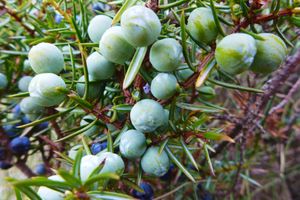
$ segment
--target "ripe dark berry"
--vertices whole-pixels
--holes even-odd
[[[160,179],[165,181],[169,180],[172,176],[172,174],[175,168],[173,164],[171,164],[169,169],[167,173],[160,177]]]
[[[22,117],[22,123],[25,124],[32,122],[31,121],[27,116],[23,116],[25,117]]]
[[[21,155],[26,153],[30,148],[30,142],[29,138],[25,137],[17,137],[15,138],[11,141],[9,145],[13,153],[18,154],[16,155]]]
[[[35,173],[38,175],[42,175],[46,174],[46,168],[44,164],[42,163],[40,164],[38,164],[35,168]]]
[[[11,168],[12,166],[12,164],[6,161],[0,161],[0,169],[6,170],[7,169]]]
[[[58,24],[60,24],[63,18],[62,15],[58,14],[56,14],[55,17],[55,22]]]
[[[5,148],[1,147],[0,148],[0,160],[4,160],[5,158]]]
[[[18,130],[16,126],[17,125],[13,125],[9,124],[8,125],[4,125],[3,128],[6,135],[10,137],[16,137],[18,134]]]
[[[101,143],[96,143],[92,144],[91,149],[91,151],[93,155],[97,154],[103,150],[103,149],[107,148],[107,142],[103,142]]]
[[[147,183],[144,182],[139,185],[142,190],[143,188],[144,192],[144,193],[139,192],[135,190],[133,190],[132,195],[136,198],[143,200],[149,200],[153,199],[154,192],[151,185],[148,183]]]
[[[17,118],[21,115],[21,109],[19,104],[17,104],[12,110],[13,115],[16,119]]]
[[[48,122],[44,122],[42,123],[37,125],[38,132],[39,131],[47,128],[49,124]]]
[[[93,12],[95,12],[95,13],[108,11],[110,8],[110,6],[101,2],[97,2],[93,4],[92,7]]]

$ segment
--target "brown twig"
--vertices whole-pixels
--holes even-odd
[[[3,4],[1,5],[0,6],[0,10],[3,11],[7,13],[12,17],[23,27],[24,27],[25,30],[32,36],[34,35],[35,31],[30,28],[22,22],[22,20],[15,11],[12,10],[6,7],[6,2],[2,0],[0,2]]]
[[[151,9],[155,12],[157,12],[159,10],[158,1],[159,0],[149,0],[146,4],[145,6]]]
[[[19,161],[15,163],[15,166],[21,171],[28,177],[30,178],[31,177],[36,176],[36,175],[26,164],[24,160],[17,160]]]
[[[276,71],[271,79],[267,82],[265,84],[262,89],[264,90],[264,94],[256,100],[255,104],[255,108],[253,108],[252,112],[249,112],[244,118],[240,120],[240,122],[236,124],[229,135],[230,137],[235,138],[239,133],[243,132],[244,135],[246,135],[250,132],[253,132],[256,127],[257,129],[257,123],[259,120],[259,113],[261,113],[268,102],[273,95],[275,95],[280,88],[290,75],[292,73],[296,70],[299,70],[300,62],[300,48],[294,55],[287,57],[287,58],[283,66]],[[211,157],[215,157],[217,155],[226,147],[227,143],[225,141],[215,148],[215,153],[211,154]]]
[[[291,99],[293,95],[298,90],[300,86],[300,79],[298,79],[298,80],[289,91],[287,95],[285,97],[279,104],[275,106],[269,111],[269,115],[273,114],[275,112],[285,106]]]

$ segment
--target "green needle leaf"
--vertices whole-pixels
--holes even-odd
[[[129,87],[134,80],[141,66],[147,51],[147,47],[140,47],[139,49],[138,47],[131,62],[125,76],[123,84],[123,89],[125,89]]]
[[[122,15],[125,11],[125,10],[134,5],[137,1],[138,0],[126,0],[125,2],[119,10],[114,17],[112,21],[112,25],[114,25],[120,21]]]
[[[165,149],[169,157],[178,168],[193,182],[196,182],[192,175],[188,172],[188,171],[175,156],[171,151],[167,145],[165,148]]]
[[[181,146],[182,146],[185,153],[189,159],[192,163],[193,165],[197,170],[198,171],[199,169],[197,163],[194,158],[193,156],[187,147],[182,137],[180,139]]]

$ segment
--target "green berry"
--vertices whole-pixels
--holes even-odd
[[[104,153],[100,153],[97,155],[87,155],[83,157],[82,157],[81,161],[80,170],[80,175],[82,182],[86,181],[95,169],[100,166],[101,163],[105,163],[104,164],[99,174],[104,173],[116,173],[120,175],[122,175],[125,166],[123,161],[119,155],[109,152],[102,152]]]
[[[98,98],[102,95],[103,91],[103,84],[101,82],[97,82],[93,80],[91,76],[89,74],[89,88],[88,93],[87,95],[88,99],[94,99]],[[78,83],[76,85],[76,90],[80,97],[84,96],[85,90],[85,78],[86,77],[82,76],[78,79]]]
[[[171,97],[176,93],[177,83],[176,77],[174,75],[166,73],[160,73],[152,80],[151,85],[151,91],[154,97],[155,97],[158,99],[167,99]]]
[[[161,72],[168,72],[176,70],[177,67],[181,64],[182,52],[182,48],[178,41],[172,38],[167,38],[165,39],[159,40],[153,44],[153,45],[150,50],[150,61],[153,67],[157,70]]]
[[[216,95],[215,91],[212,87],[206,86],[202,86],[200,87],[195,89],[200,92],[199,93],[200,98],[204,99],[205,100],[209,100],[213,99]]]
[[[123,133],[122,134],[120,140],[120,144],[119,146],[121,154],[125,157],[129,159],[135,159],[140,157],[145,151],[147,146],[146,142],[146,138],[142,132],[135,130],[129,130]]]
[[[7,86],[8,85],[8,81],[5,75],[1,73],[0,74],[0,90],[3,89],[5,89]]]
[[[110,17],[103,15],[97,15],[89,22],[88,29],[87,31],[90,38],[94,43],[99,43],[102,36],[106,30],[110,28],[112,23],[112,19]]]
[[[134,47],[129,44],[126,39],[123,31],[121,27],[120,26],[116,26],[108,29],[103,35],[100,41],[100,52],[105,58],[111,62],[119,64],[124,64],[125,62],[130,60],[133,55],[135,50]]]
[[[119,175],[122,175],[124,171],[125,165],[121,157],[118,155],[114,153],[108,152],[102,152],[96,155],[100,158],[100,163],[105,162],[105,163],[100,173],[115,173]]]
[[[18,82],[18,88],[21,89],[19,90],[23,92],[27,92],[28,90],[29,85],[33,77],[29,76],[23,76]]]
[[[256,40],[257,48],[257,52],[254,58],[254,62],[252,64],[250,68],[253,71],[257,73],[267,74],[272,72],[276,70],[278,68],[285,58],[287,54],[287,48],[283,40],[279,37],[273,34],[269,33],[262,33],[258,35],[264,38],[263,42],[262,40]]]
[[[65,89],[66,85],[63,79],[60,77],[52,73],[42,73],[44,74],[39,74],[35,76],[34,77],[31,81],[29,85],[29,89],[28,90],[31,97],[35,98],[37,103],[41,106],[47,107],[56,105],[60,104],[65,98],[67,96],[56,89],[60,88],[60,87]]]
[[[183,82],[187,80],[188,78],[194,74],[193,70],[190,69],[187,64],[182,64],[181,66],[177,68],[175,74],[179,82]]]
[[[69,157],[74,160],[75,160],[76,156],[78,152],[82,147],[82,145],[80,144],[78,145],[76,145],[72,147],[71,148],[68,152],[68,157]],[[83,151],[83,155],[86,155],[85,151]]]
[[[64,60],[62,52],[54,45],[49,43],[40,43],[37,45],[33,46],[30,50],[28,55],[29,61],[31,66],[34,71],[35,72],[39,74],[42,73],[52,73],[57,74],[63,70],[64,64]]]
[[[43,186],[39,188],[37,193],[40,197],[43,200],[63,200],[64,198],[64,194],[55,190],[49,188],[44,186]],[[57,175],[54,175],[47,178],[53,181],[55,181],[64,182],[64,181],[61,177]]]
[[[228,73],[233,75],[241,73],[249,69],[249,68],[253,62],[257,50],[256,45],[255,39],[251,36],[243,33],[236,33],[227,36],[222,39],[217,45],[216,49],[215,56],[217,63],[222,70]]]
[[[80,126],[86,126],[96,119],[95,117],[91,115],[86,115],[88,116],[84,116],[80,122]],[[84,134],[87,136],[91,136],[97,133],[98,131],[99,133],[99,127],[97,125],[93,125],[93,126],[88,129],[89,130],[84,131]]]
[[[189,31],[193,38],[200,42],[207,44],[209,44],[216,40],[218,33],[218,32],[213,16],[211,9],[209,8],[200,7],[192,11],[188,19],[187,28],[188,32]]]
[[[161,24],[158,16],[150,9],[143,6],[137,5],[132,7],[131,7],[124,12],[121,18],[121,26],[124,32],[126,38],[128,42],[132,45],[136,47],[148,46],[157,40],[161,31]]]
[[[155,176],[162,176],[168,172],[170,164],[169,159],[167,153],[163,150],[160,154],[159,150],[159,147],[151,146],[153,147],[148,148],[142,158],[141,162],[142,170],[148,174]]]
[[[108,79],[112,77],[115,71],[115,65],[109,61],[104,58],[100,53],[96,52],[95,52],[88,56],[86,63],[87,61],[87,66],[89,75],[91,76],[93,80],[103,80]]]
[[[28,59],[27,59],[25,60],[24,61],[23,66],[23,70],[24,72],[28,72],[31,71],[32,68]]]
[[[131,110],[130,114],[130,118],[132,123],[135,128],[136,129],[142,132],[151,132],[155,130],[159,127],[163,125],[165,115],[163,107],[157,102],[151,99],[143,99],[135,104]]]
[[[34,114],[37,115],[41,114],[44,110],[44,107],[43,107],[38,104],[38,100],[35,98],[31,97],[27,97],[23,99],[22,100],[20,103],[20,107],[21,111],[25,114],[32,114],[30,115]]]

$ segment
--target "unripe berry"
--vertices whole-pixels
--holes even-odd
[[[142,158],[141,163],[142,169],[148,174],[155,176],[163,176],[168,170],[170,166],[169,158],[168,157],[167,153],[163,150],[161,154],[159,152],[159,147],[151,146],[153,147],[148,148]]]
[[[165,114],[163,107],[157,102],[153,100],[149,99],[143,99],[135,104],[131,110],[130,114],[130,118],[133,125],[136,129],[142,132],[151,132],[155,130],[159,127],[163,125]]]
[[[135,190],[134,189],[132,193],[133,197],[143,200],[149,200],[153,199],[154,193],[154,192],[151,185],[149,183],[143,182],[139,185],[140,188],[144,190],[144,192],[142,193]]]
[[[122,134],[120,140],[120,144],[119,146],[121,154],[125,157],[129,159],[135,159],[140,157],[145,151],[147,146],[146,142],[146,138],[142,132],[135,130],[129,130],[123,133]]]
[[[199,91],[199,97],[205,100],[209,100],[213,99],[216,95],[215,91],[212,87],[206,86],[202,86],[198,88],[195,89],[198,91]]]
[[[9,146],[13,153],[19,155],[21,155],[27,153],[30,148],[30,139],[29,141],[28,137],[18,137],[14,138],[14,139],[10,141]]]
[[[211,9],[209,8],[200,7],[192,11],[188,19],[187,29],[189,31],[193,38],[200,42],[207,44],[209,44],[216,40],[218,33],[218,32],[213,16]]]
[[[168,72],[176,70],[177,67],[181,64],[182,52],[182,48],[178,41],[172,38],[168,38],[160,40],[159,40],[153,44],[150,50],[150,61],[153,67],[157,70],[161,72]]]
[[[95,99],[101,96],[103,91],[103,84],[99,82],[95,82],[89,74],[89,90],[87,95],[88,99]],[[80,97],[84,96],[85,90],[85,78],[86,77],[82,76],[78,79],[78,83],[76,85],[76,90]]]
[[[80,168],[80,173],[81,179],[83,182],[87,180],[94,170],[102,163],[104,163],[104,165],[99,174],[104,173],[109,173],[107,172],[113,173],[122,174],[125,166],[123,160],[116,154],[109,152],[105,152],[97,155],[87,155],[83,157],[82,158]]]
[[[108,60],[114,63],[120,64],[124,64],[125,62],[130,60],[133,55],[135,50],[133,46],[132,46],[128,43],[120,26],[116,26],[108,29],[103,35],[100,41],[100,45],[99,50],[100,48],[100,53]]]
[[[74,160],[75,160],[77,154],[80,148],[82,148],[82,145],[76,145],[72,147],[71,148],[68,152],[68,157],[69,157]],[[85,151],[83,151],[83,155],[86,155]]]
[[[171,97],[176,93],[177,83],[176,77],[174,75],[166,73],[160,73],[152,80],[151,85],[151,91],[154,97],[155,97],[158,99],[167,99]]]
[[[44,107],[40,106],[38,103],[37,99],[32,97],[27,97],[21,100],[23,101],[20,102],[20,106],[21,110],[24,114],[35,114],[39,115],[40,114],[44,111]]]
[[[124,171],[125,165],[121,157],[117,154],[109,152],[102,152],[96,156],[100,157],[98,158],[100,159],[100,163],[105,162],[105,163],[100,173],[115,173],[119,175],[122,175]]]
[[[1,73],[0,74],[0,90],[3,89],[5,89],[7,87],[8,81],[5,75]]]
[[[88,56],[86,63],[87,61],[87,66],[89,75],[91,76],[93,80],[103,80],[108,79],[112,77],[115,71],[115,65],[103,57],[100,53],[96,52],[95,52]]]
[[[193,75],[194,72],[186,65],[188,64],[183,64],[178,68],[177,69],[175,73],[176,76],[178,81],[181,82],[182,82],[186,81],[189,77]]]
[[[23,66],[23,70],[24,72],[28,72],[31,71],[32,68],[31,67],[30,63],[28,59],[27,59],[25,60],[24,61]]]
[[[233,75],[241,73],[245,71],[250,67],[253,62],[257,50],[256,47],[256,43],[253,37],[249,35],[242,33],[234,33],[223,38],[217,45],[216,49],[215,56],[217,63],[222,70],[228,73]]]
[[[32,47],[29,52],[28,56],[30,64],[32,68],[35,72],[39,74],[42,73],[52,73],[57,74],[63,70],[64,64],[64,60],[62,52],[54,45],[49,43],[39,43],[39,44]]]
[[[64,194],[55,190],[51,189],[47,187],[41,186],[38,190],[38,194],[41,198],[43,200],[63,200],[64,198]],[[48,177],[48,179],[55,181],[63,182],[64,181],[61,177],[57,175],[53,175],[53,176]]]
[[[157,15],[150,9],[143,6],[137,5],[129,8],[124,12],[121,18],[121,26],[124,32],[124,34],[128,42],[132,45],[136,47],[148,46],[151,44],[158,38],[161,31],[161,24],[159,19]]]
[[[89,124],[96,119],[95,118],[95,117],[91,115],[86,115],[88,116],[84,116],[80,122],[80,126],[84,126]],[[93,126],[88,129],[89,130],[84,131],[84,134],[87,136],[91,136],[97,133],[99,128],[97,125],[93,125]]]
[[[44,74],[39,74],[35,76],[32,80],[29,85],[29,89],[30,96],[36,99],[36,104],[37,102],[40,106],[44,106],[47,107],[57,105],[59,104],[65,99],[66,95],[57,90],[59,87],[64,88],[66,88],[66,84],[62,78],[52,73],[42,73]]]
[[[111,27],[112,19],[109,17],[105,15],[97,15],[89,22],[88,29],[87,31],[90,38],[94,43],[99,43],[101,38],[105,31]]]
[[[287,48],[283,40],[279,37],[273,34],[269,33],[262,33],[258,35],[264,38],[263,42],[262,40],[256,40],[257,52],[254,58],[254,60],[250,68],[253,72],[267,74],[272,72],[278,68],[285,58],[287,54]]]
[[[23,76],[18,82],[18,87],[20,90],[20,91],[24,92],[28,92],[28,88],[31,81],[33,77],[29,76]]]

